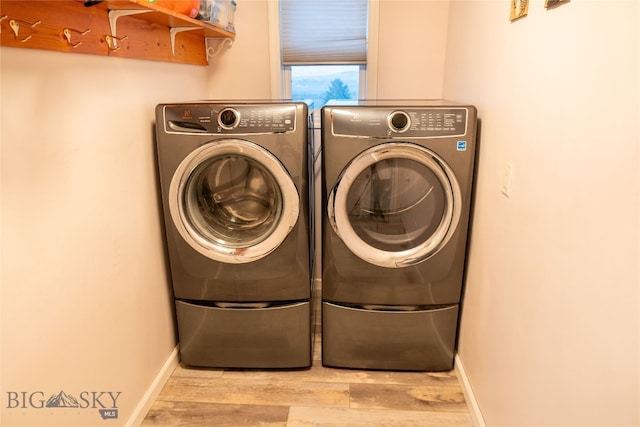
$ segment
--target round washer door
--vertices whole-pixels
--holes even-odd
[[[279,160],[267,150],[252,142],[236,139],[229,139],[208,143],[193,151],[180,163],[171,181],[169,192],[169,206],[172,219],[180,235],[192,248],[210,259],[226,263],[240,264],[259,260],[278,248],[296,224],[299,212],[299,198],[297,190],[289,174]]]
[[[462,200],[460,187],[450,167],[435,153],[421,146],[404,142],[381,144],[367,149],[354,158],[342,172],[328,198],[328,215],[331,226],[347,247],[357,256],[374,265],[391,268],[407,267],[425,261],[435,254],[450,240],[460,220]]]

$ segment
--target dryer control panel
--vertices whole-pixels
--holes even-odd
[[[272,105],[232,104],[194,104],[188,105],[183,104],[179,105],[168,105],[164,107],[165,132],[170,133],[201,134],[257,134],[294,132],[296,127],[296,106],[284,104]]]
[[[332,110],[332,134],[340,136],[395,138],[429,138],[463,136],[467,134],[467,124],[468,109],[463,107],[439,108],[416,108],[400,109],[378,108],[367,107],[369,108],[336,108]]]

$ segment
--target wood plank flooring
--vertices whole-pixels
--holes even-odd
[[[268,371],[246,370],[196,369],[178,366],[164,387],[143,421],[142,426],[178,426],[182,427],[225,426],[241,427],[245,426],[302,427],[314,426],[331,427],[412,427],[473,427],[470,414],[454,371],[438,373],[372,371],[324,368],[321,363],[320,328],[317,324],[313,367],[308,370],[284,370]]]

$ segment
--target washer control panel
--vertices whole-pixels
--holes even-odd
[[[165,129],[166,133],[211,134],[257,134],[294,132],[296,125],[296,106],[287,104],[260,105],[244,104],[225,105],[221,104],[182,104],[164,106],[164,115]]]
[[[396,109],[365,107],[361,108],[336,108],[332,110],[332,134],[342,136],[391,138],[395,137],[426,138],[460,136],[466,135],[468,110],[463,107],[400,108]]]

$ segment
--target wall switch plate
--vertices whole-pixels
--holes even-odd
[[[513,174],[513,165],[509,162],[505,162],[503,171],[501,191],[503,195],[509,198],[511,197],[512,190]]]

